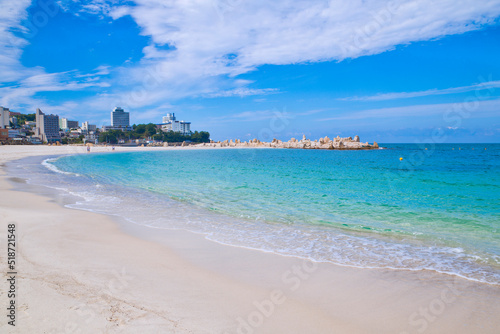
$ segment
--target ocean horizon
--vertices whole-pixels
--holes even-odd
[[[50,158],[29,158],[10,164],[9,175],[26,179],[30,184],[49,187],[65,200],[66,206],[121,217],[132,223],[156,229],[182,229],[206,235],[208,239],[225,244],[359,268],[383,268],[399,270],[430,270],[490,284],[500,285],[500,144],[384,144],[385,149],[362,151],[266,149],[196,149],[73,155]]]

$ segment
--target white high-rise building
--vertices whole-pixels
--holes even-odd
[[[173,113],[167,113],[167,116],[164,116],[162,119],[162,123],[165,124],[169,122],[173,122],[176,121],[175,114]]]
[[[3,129],[8,127],[10,123],[10,112],[8,108],[5,108],[0,106],[0,128]]]
[[[115,128],[124,127],[129,127],[130,125],[129,113],[124,111],[121,107],[116,107],[111,113],[111,126]]]
[[[187,135],[191,133],[190,127],[191,123],[192,122],[178,121],[177,121],[174,113],[168,113],[167,116],[162,117],[162,127],[161,125],[162,131],[168,132],[167,131],[179,132],[185,135]]]

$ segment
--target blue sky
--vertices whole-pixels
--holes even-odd
[[[0,30],[0,104],[18,112],[31,113],[39,106],[44,112],[101,125],[110,123],[109,112],[118,105],[130,112],[132,123],[160,123],[163,115],[174,111],[179,119],[191,121],[193,130],[208,130],[215,140],[230,138],[287,139],[304,135],[311,138],[360,135],[363,141],[394,142],[500,142],[500,1],[447,0],[391,1],[304,1],[191,0],[181,1],[146,0],[128,1],[10,1],[0,0],[2,8]]]

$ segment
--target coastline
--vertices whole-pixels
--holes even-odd
[[[218,244],[193,233],[167,230],[159,231],[137,226],[99,214],[65,208],[49,198],[36,194],[16,191],[2,168],[0,184],[2,224],[0,240],[6,240],[7,222],[14,221],[18,225],[19,271],[18,325],[15,330],[2,323],[1,329],[11,333],[46,332],[119,333],[148,332],[204,333],[332,333],[368,333],[373,332],[396,333],[469,333],[474,332],[495,333],[500,326],[500,288],[432,272],[416,272],[349,268],[326,263],[315,263],[294,258]],[[0,146],[0,163],[30,155],[47,155],[84,153],[84,146],[54,147]],[[111,147],[94,147],[92,152],[107,152]],[[150,149],[141,147],[125,149],[129,151]]]

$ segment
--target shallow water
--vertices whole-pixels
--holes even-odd
[[[62,196],[76,196],[79,200],[70,202],[71,207],[121,216],[134,223],[155,228],[180,228],[207,234],[210,239],[223,243],[358,267],[406,269],[415,270],[428,269],[500,285],[500,144],[426,145],[386,145],[386,150],[346,151],[263,149],[195,150],[73,155],[48,160],[41,164],[39,159],[15,163],[9,169],[12,175],[29,179],[30,183],[56,188]]]

